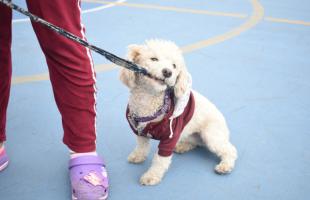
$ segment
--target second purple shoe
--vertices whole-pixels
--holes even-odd
[[[7,167],[9,163],[9,159],[4,148],[5,147],[3,147],[0,153],[0,171],[2,171]]]

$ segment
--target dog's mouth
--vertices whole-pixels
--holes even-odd
[[[151,81],[163,86],[168,85],[166,82],[166,79],[160,78],[154,75],[149,74],[145,76],[141,74],[136,74],[140,76],[138,77],[142,77],[140,78],[145,77],[147,79],[151,80]]]
[[[166,81],[165,80],[165,79],[157,77],[157,76],[149,74],[150,75],[144,76],[146,77],[151,80],[152,80],[157,83],[161,85],[167,85]]]
[[[152,77],[152,79],[161,85],[166,85],[165,79],[160,78],[156,77]]]

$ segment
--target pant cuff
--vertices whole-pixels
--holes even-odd
[[[96,151],[96,146],[95,142],[85,145],[86,144],[77,145],[73,145],[73,144],[68,142],[68,141],[63,140],[64,144],[67,145],[68,148],[72,151],[76,153],[81,153],[92,152]]]

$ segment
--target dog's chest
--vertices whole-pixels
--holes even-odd
[[[174,143],[178,140],[184,128],[191,119],[193,115],[195,107],[195,103],[194,98],[191,92],[189,99],[185,105],[183,112],[179,115],[177,117],[173,116],[175,107],[175,104],[173,103],[169,110],[160,121],[153,122],[147,123],[149,122],[143,123],[137,123],[134,119],[135,117],[130,112],[129,105],[127,108],[126,113],[126,117],[129,124],[131,128],[136,135],[143,136],[162,141],[165,141],[167,144],[171,142]]]
[[[170,122],[169,117],[167,114],[159,117],[151,122],[139,122],[135,121],[130,113],[127,114],[127,119],[131,127],[136,135],[142,136],[150,138],[157,140],[161,140],[169,137],[170,133],[169,120]]]
[[[153,114],[162,104],[163,102],[164,94],[163,94],[156,96],[149,94],[146,92],[142,92],[137,89],[131,91],[131,93],[128,104],[129,107],[131,112],[138,116],[149,116]]]

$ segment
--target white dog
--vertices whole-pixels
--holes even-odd
[[[140,179],[140,183],[144,185],[154,185],[159,183],[168,169],[171,162],[173,150],[177,153],[184,153],[198,146],[206,146],[209,150],[217,155],[221,160],[219,164],[215,167],[215,171],[222,174],[231,172],[234,166],[237,155],[236,148],[229,142],[229,131],[224,118],[220,111],[208,100],[200,94],[191,89],[191,77],[187,70],[181,51],[173,42],[169,41],[155,39],[146,41],[144,45],[130,45],[127,58],[137,64],[146,68],[148,72],[155,76],[157,80],[151,79],[145,76],[134,73],[126,69],[121,69],[120,74],[120,79],[130,90],[130,94],[127,112],[127,119],[131,127],[137,136],[137,145],[128,157],[128,161],[132,163],[140,163],[145,161],[150,149],[149,138],[160,140],[158,152],[154,156],[151,167],[148,170]]]

